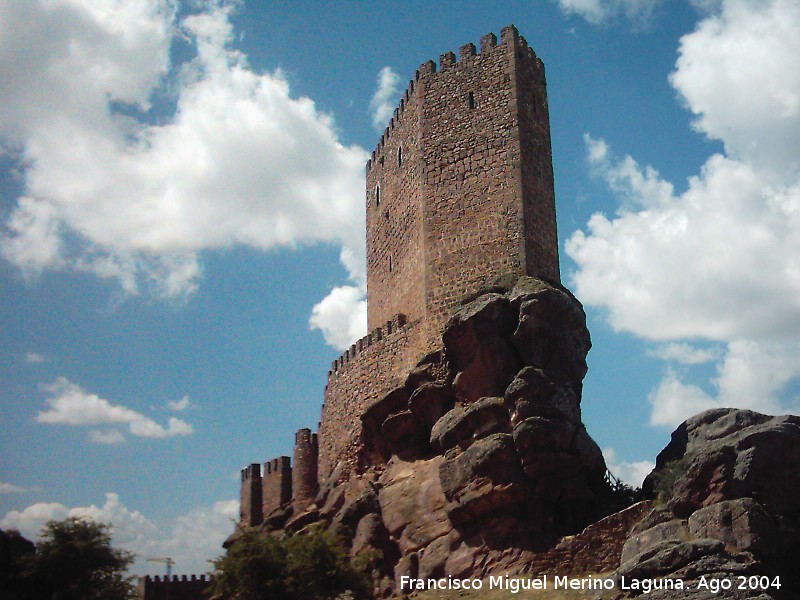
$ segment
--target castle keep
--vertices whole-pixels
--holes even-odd
[[[513,26],[502,29],[500,42],[493,33],[482,37],[479,52],[473,43],[461,46],[458,59],[452,51],[442,55],[438,66],[431,60],[417,70],[366,166],[367,279],[369,332],[334,362],[329,373],[319,431],[301,430],[297,435],[293,468],[286,456],[242,469],[241,522],[245,525],[260,525],[275,509],[292,501],[296,514],[312,504],[321,482],[340,482],[358,475],[364,466],[359,450],[365,410],[399,384],[420,358],[440,347],[443,328],[459,301],[500,277],[530,275],[558,284],[560,280],[548,109],[544,65]]]

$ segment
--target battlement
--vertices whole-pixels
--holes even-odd
[[[286,456],[281,456],[264,463],[264,469],[262,480],[263,515],[265,519],[273,512],[291,501],[292,497],[292,482],[293,472],[290,458]]]
[[[384,160],[382,154],[384,148],[396,126],[402,118],[409,103],[414,101],[419,82],[436,76],[462,63],[476,60],[498,48],[497,37],[493,32],[480,37],[480,53],[478,53],[475,44],[468,43],[460,47],[458,58],[454,52],[450,51],[440,54],[437,72],[437,63],[431,59],[425,62],[416,70],[390,120],[366,165],[366,171],[369,172],[376,162],[382,166]],[[542,62],[535,55],[534,51],[528,45],[524,37],[519,34],[515,26],[510,25],[501,29],[501,49],[521,49],[530,54],[542,71],[544,67]]]
[[[349,365],[351,361],[364,351],[373,345],[378,343],[395,333],[413,327],[416,323],[409,323],[404,314],[397,314],[394,318],[375,329],[355,342],[338,358],[332,364],[331,369],[328,373],[328,379],[338,374]]]
[[[259,463],[254,463],[241,470],[240,516],[240,523],[247,525],[257,525],[262,523],[263,519],[263,488],[261,467]]]
[[[137,589],[137,597],[141,600],[204,600],[209,597],[214,581],[214,576],[203,574],[201,575],[175,575],[171,577],[149,576],[140,577]]]
[[[312,433],[310,429],[304,428],[297,431],[295,439],[294,460],[294,467],[292,471],[292,499],[296,513],[300,513],[305,508],[313,502],[318,490],[318,438],[316,433]]]
[[[147,575],[139,579],[143,579],[148,583],[170,583],[193,582],[213,583],[214,579],[213,575],[202,574],[198,576],[194,574],[189,576],[185,575],[172,575],[171,577],[163,576],[163,578],[158,575],[153,576]]]
[[[275,458],[270,461],[264,463],[264,476],[287,471],[291,469],[290,457],[286,456],[280,456],[282,457]]]

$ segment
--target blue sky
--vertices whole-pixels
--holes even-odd
[[[406,82],[420,64],[513,22],[547,67],[563,279],[586,305],[593,342],[583,400],[583,418],[616,474],[637,484],[679,421],[707,407],[738,406],[776,413],[798,412],[800,390],[800,1],[564,0],[496,3],[210,2],[63,0],[20,2],[0,0],[0,448],[0,527],[15,527],[33,537],[46,519],[82,513],[114,524],[116,542],[140,555],[134,571],[160,573],[163,565],[145,563],[147,557],[172,555],[178,572],[203,572],[234,525],[240,467],[292,452],[293,433],[317,425],[329,365],[365,328],[363,200],[364,163]]]

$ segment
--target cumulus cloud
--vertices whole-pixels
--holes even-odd
[[[176,562],[176,570],[182,573],[202,574],[211,568],[207,561],[221,555],[221,544],[234,528],[232,521],[238,516],[238,502],[234,500],[219,501],[210,507],[199,507],[177,517],[169,527],[161,527],[138,511],[124,506],[117,493],[107,493],[102,506],[93,505],[70,508],[60,503],[36,503],[20,511],[10,511],[0,521],[0,528],[7,529],[14,528],[30,539],[38,539],[39,532],[48,520],[60,520],[69,517],[81,517],[108,524],[112,526],[112,544],[132,552],[137,556],[131,571],[136,574],[163,574],[160,565],[148,564],[145,559],[156,556],[171,556]]]
[[[181,412],[189,408],[194,406],[191,402],[188,395],[184,395],[181,399],[177,400],[171,400],[167,402],[167,409],[177,412]]]
[[[628,19],[633,25],[639,28],[650,25],[656,11],[663,0],[557,0],[561,10],[566,14],[572,14],[582,17],[590,23],[597,25],[621,17]]]
[[[137,0],[117,3],[42,1],[1,3],[0,14],[0,136],[5,149],[13,149],[26,182],[0,232],[0,254],[31,277],[48,268],[85,273],[116,281],[129,294],[147,293],[177,299],[193,293],[202,277],[202,252],[239,245],[265,250],[328,242],[341,246],[343,260],[354,282],[360,279],[364,261],[363,168],[369,154],[360,147],[340,144],[332,117],[320,111],[311,99],[293,96],[282,72],[258,73],[234,47],[230,3],[198,2],[198,11],[177,22],[175,3],[169,0]],[[195,57],[184,64],[170,64],[170,46],[178,40],[194,45]],[[162,100],[167,89],[172,93],[172,110]]]
[[[85,391],[78,385],[63,377],[59,377],[51,384],[43,385],[42,389],[50,396],[45,401],[47,409],[39,412],[36,418],[37,422],[45,424],[57,424],[74,426],[109,425],[126,425],[133,436],[160,439],[176,436],[192,435],[193,427],[184,421],[174,417],[169,418],[165,427],[139,412],[118,404],[114,404],[92,393]],[[118,429],[90,430],[89,435],[90,441],[103,444],[117,444],[124,441],[124,437]]]
[[[29,491],[24,487],[9,483],[5,482],[0,482],[0,494],[20,494]]]
[[[335,287],[328,296],[313,307],[310,323],[312,328],[318,328],[322,331],[327,343],[337,349],[345,350],[356,340],[363,336],[367,329],[367,304],[363,287],[347,286]]]
[[[637,461],[633,462],[622,460],[618,457],[616,451],[612,448],[604,448],[602,451],[608,470],[616,477],[632,487],[636,488],[641,486],[645,478],[655,468],[655,463],[647,461]]]
[[[389,66],[385,66],[380,71],[377,80],[377,88],[370,102],[370,108],[373,125],[377,131],[383,130],[388,124],[399,101],[399,97],[402,90],[400,86],[401,82],[400,76]]]
[[[778,0],[756,5],[745,0],[726,0],[681,39],[678,62],[669,79],[695,117],[694,127],[706,136],[723,141],[725,153],[709,157],[699,174],[689,178],[687,190],[679,194],[652,166],[642,166],[631,156],[618,157],[603,140],[586,135],[589,164],[618,196],[621,203],[616,215],[593,214],[585,231],[574,232],[565,247],[578,266],[572,278],[578,295],[589,304],[604,308],[612,327],[664,344],[655,354],[674,363],[693,364],[715,359],[717,376],[703,385],[685,381],[686,374],[670,370],[650,396],[653,424],[673,425],[701,409],[717,406],[736,406],[771,412],[797,412],[798,400],[791,394],[790,383],[800,378],[800,342],[800,182],[800,6],[797,2]],[[693,350],[687,343],[699,340],[715,342],[716,356]]]
[[[666,343],[648,351],[648,354],[652,356],[668,361],[686,365],[693,365],[711,362],[719,358],[720,352],[718,348],[699,348],[687,343]]]

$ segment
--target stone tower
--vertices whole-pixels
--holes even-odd
[[[493,33],[482,37],[480,54],[472,43],[461,47],[458,61],[452,51],[441,56],[439,72],[432,60],[420,66],[367,165],[366,185],[368,312],[369,330],[379,327],[399,314],[404,314],[409,322],[425,321],[424,347],[434,347],[454,304],[501,275],[531,275],[555,282],[560,281],[549,121],[544,65],[512,25],[503,29],[499,46]]]
[[[400,384],[422,356],[441,347],[441,333],[453,309],[465,297],[502,276],[532,275],[556,283],[560,282],[549,119],[544,64],[512,25],[502,30],[500,44],[493,33],[482,37],[479,53],[473,44],[462,45],[458,61],[452,51],[441,55],[439,68],[430,60],[417,70],[366,166],[366,192],[368,319],[370,332],[331,364],[319,432],[319,476],[325,480],[340,465],[338,479],[359,468],[360,417],[372,403]]]

